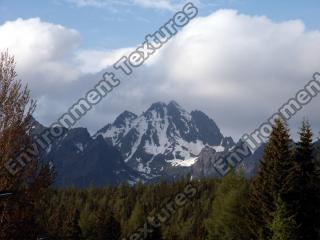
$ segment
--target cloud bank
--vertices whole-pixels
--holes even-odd
[[[113,120],[116,115],[126,109],[139,113],[147,108],[154,101],[166,101],[174,99],[189,110],[196,109],[202,110],[215,120],[225,134],[239,137],[242,133],[251,131],[264,121],[311,79],[313,73],[320,70],[320,33],[316,31],[307,31],[302,21],[298,20],[282,22],[275,22],[263,16],[252,16],[240,14],[233,10],[220,10],[208,16],[195,19],[142,67],[129,77],[121,76],[121,86],[84,118],[80,125],[85,126],[94,131]],[[39,120],[48,124],[53,121],[100,79],[103,71],[124,54],[129,52],[136,46],[130,46],[119,49],[80,49],[80,34],[75,30],[45,22],[37,19],[20,19],[0,25],[0,50],[7,49],[17,57],[19,77],[29,84],[35,98],[39,101],[37,113]],[[307,106],[305,110],[291,122],[296,127],[303,116],[308,117],[316,130],[320,130],[318,108],[320,101],[320,96],[314,102]],[[140,36],[143,43],[144,36]]]

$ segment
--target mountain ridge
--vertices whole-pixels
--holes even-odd
[[[232,137],[225,137],[214,120],[199,110],[188,112],[175,101],[169,102],[155,102],[145,111],[138,115],[127,110],[118,115],[112,123],[108,123],[94,134],[90,135],[86,128],[75,128],[67,130],[64,136],[54,140],[46,150],[40,152],[43,158],[54,163],[59,174],[56,182],[56,186],[70,186],[87,187],[91,185],[99,186],[119,184],[125,182],[131,184],[139,182],[147,183],[156,181],[160,179],[170,179],[189,174],[194,178],[213,177],[219,177],[213,165],[218,158],[226,156],[236,145]],[[248,157],[248,161],[242,164],[248,176],[254,173],[261,154],[253,154]],[[39,134],[48,128],[34,120],[33,135]]]

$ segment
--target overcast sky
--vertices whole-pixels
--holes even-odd
[[[115,89],[108,97],[82,119],[78,125],[86,127],[93,133],[108,123],[124,110],[129,110],[139,114],[155,101],[166,101],[175,100],[188,110],[198,109],[203,111],[216,121],[224,135],[231,135],[236,139],[246,132],[250,132],[261,124],[310,80],[314,72],[320,71],[320,24],[318,11],[320,3],[316,1],[285,0],[280,1],[236,0],[198,0],[193,2],[199,9],[199,16],[183,29],[162,49],[151,58],[131,76],[122,78],[120,87]],[[146,35],[153,33],[162,25],[168,21],[185,2],[169,0],[29,0],[0,0],[0,50],[7,49],[16,56],[19,77],[30,86],[34,98],[38,100],[38,106],[35,117],[47,126],[63,113],[80,97],[100,80],[103,71],[109,68],[119,58],[133,50],[136,46],[143,42]],[[315,132],[320,131],[319,96],[291,121],[293,136],[297,131],[297,126],[304,116],[312,123]]]

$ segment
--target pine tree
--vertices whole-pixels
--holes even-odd
[[[81,239],[82,233],[81,234],[81,229],[79,225],[80,215],[80,213],[78,209],[72,209],[70,213],[69,211],[66,219],[64,223],[64,236],[66,239],[73,240],[77,240]]]
[[[64,232],[60,230],[63,229],[63,224],[65,220],[66,212],[70,209],[66,209],[66,207],[62,204],[63,205],[55,206],[55,208],[50,211],[50,215],[46,217],[48,217],[46,227],[46,232],[48,233],[49,239],[58,240],[63,238],[64,236],[63,237]]]
[[[296,148],[294,160],[296,166],[293,178],[295,179],[294,184],[293,194],[289,197],[288,201],[293,207],[296,213],[296,221],[299,226],[299,239],[313,240],[317,238],[317,226],[319,221],[318,212],[318,196],[316,182],[317,182],[316,169],[312,140],[312,136],[313,136],[310,125],[307,121],[303,121],[299,134],[300,138]]]
[[[96,230],[96,240],[101,240],[112,239],[116,240],[120,238],[121,234],[121,228],[120,224],[115,218],[113,214],[113,212],[106,208],[102,208],[98,211],[97,215]]]
[[[147,238],[144,240],[163,240],[161,230],[161,228],[153,228],[153,232],[148,234]]]
[[[264,240],[269,239],[271,234],[269,226],[270,226],[273,219],[272,213],[276,211],[276,198],[278,197],[285,198],[291,189],[293,180],[290,174],[293,170],[294,166],[292,159],[292,152],[290,149],[290,142],[289,131],[285,123],[281,120],[276,120],[273,130],[267,143],[258,173],[254,178],[251,184],[250,188],[248,212],[248,221],[250,230],[254,237],[252,238]]]
[[[84,239],[89,240],[95,240],[96,238],[97,217],[97,213],[91,210],[88,203],[87,203],[82,207],[81,211],[79,223],[83,237]]]
[[[216,196],[213,202],[212,213],[209,219],[207,224],[208,236],[207,240],[231,240],[235,239],[244,240],[248,239],[248,230],[246,227],[244,215],[245,213],[245,206],[247,199],[247,184],[246,180],[242,177],[236,176],[234,172],[227,175],[222,181],[217,190]]]
[[[297,224],[295,220],[295,216],[291,214],[288,210],[284,201],[279,197],[278,198],[276,202],[276,210],[273,215],[273,220],[270,226],[271,232],[271,236],[270,240],[296,240],[298,239],[297,234],[297,228],[298,230]]]
[[[140,202],[141,201],[137,201],[135,206],[131,214],[130,218],[128,222],[129,228],[129,232],[127,233],[132,233],[136,231],[138,229],[136,228],[142,227],[145,222],[145,214],[143,206]]]

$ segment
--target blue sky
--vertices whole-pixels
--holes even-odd
[[[191,0],[199,9],[199,16],[186,26],[160,50],[131,76],[122,80],[121,86],[82,119],[77,126],[85,126],[93,133],[106,124],[112,122],[123,110],[129,110],[138,114],[147,109],[153,102],[174,100],[188,110],[200,109],[214,119],[221,128],[223,133],[237,138],[246,132],[250,132],[271,116],[283,104],[305,85],[316,71],[320,72],[320,18],[318,12],[320,5],[318,0],[303,1],[299,0],[264,1],[252,0]],[[16,57],[18,76],[30,87],[33,98],[39,101],[35,117],[46,125],[50,125],[100,79],[103,72],[108,69],[122,56],[126,55],[144,41],[144,37],[155,32],[174,15],[175,10],[181,9],[186,0],[0,0],[0,51],[8,50]],[[319,96],[291,121],[295,133],[302,119],[307,116],[316,131],[320,130],[318,108],[320,101]]]
[[[82,37],[81,48],[119,48],[138,44],[146,33],[152,32],[158,26],[164,23],[173,13],[166,9],[146,7],[136,4],[131,3],[127,0],[120,0],[121,4],[107,4],[103,6],[90,5],[82,6],[71,0],[0,0],[0,23],[10,20],[14,20],[18,18],[22,18],[26,19],[36,17],[40,17],[42,21],[60,24],[69,28],[73,28],[81,32]],[[320,29],[320,21],[318,21],[320,3],[316,0],[310,0],[306,1],[298,0],[271,0],[267,1],[255,0],[203,0],[198,5],[200,9],[199,15],[205,16],[214,11],[222,8],[238,10],[241,13],[252,15],[264,15],[276,21],[281,21],[295,19],[302,19],[308,29]],[[113,0],[106,0],[107,3]]]

